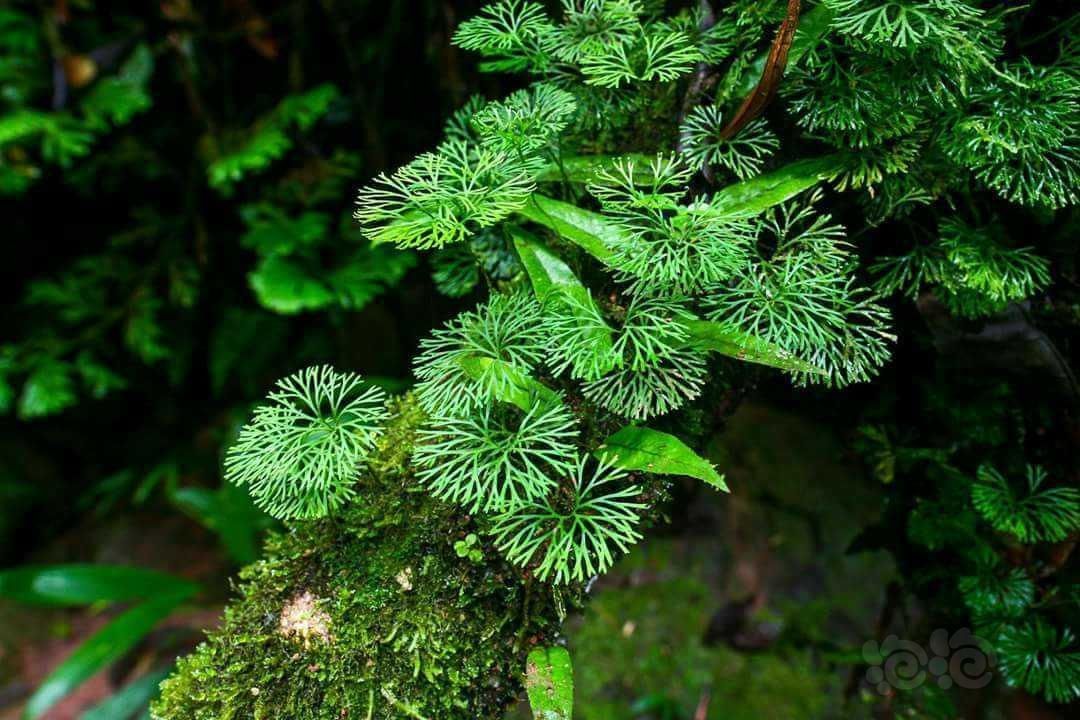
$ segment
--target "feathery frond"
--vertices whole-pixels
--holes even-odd
[[[1048,476],[1042,467],[1029,465],[1026,469],[1026,492],[1018,493],[1003,475],[990,465],[983,465],[978,469],[976,482],[971,489],[973,505],[995,530],[1013,535],[1022,543],[1055,542],[1063,540],[1080,528],[1080,490],[1068,487],[1042,488]]]
[[[228,452],[225,461],[225,475],[230,482],[248,487],[257,504],[273,516],[283,519],[301,519],[327,516],[355,495],[354,485],[363,462],[386,416],[384,393],[376,387],[363,388],[363,378],[353,373],[338,373],[327,365],[306,369],[280,380],[265,405],[259,406]]]
[[[578,434],[575,419],[562,404],[538,404],[524,414],[516,408],[489,404],[468,417],[434,416],[421,431],[413,459],[419,469],[417,475],[439,498],[457,503],[472,513],[496,511],[543,497],[555,487],[554,475],[571,471],[576,455],[574,443]]]
[[[505,294],[494,294],[487,303],[470,312],[463,313],[421,342],[421,352],[414,362],[414,372],[419,382],[416,388],[421,405],[432,414],[462,416],[485,404],[499,389],[512,381],[503,374],[503,363],[513,369],[527,374],[543,360],[546,341],[543,331],[540,305],[531,294],[519,291]],[[471,376],[463,363],[474,358],[500,361],[489,365],[479,377]]]
[[[636,485],[626,485],[626,472],[601,465],[591,470],[587,469],[587,460],[582,456],[568,474],[571,484],[568,497],[558,496],[526,503],[507,510],[494,518],[491,532],[499,549],[509,561],[526,568],[535,566],[534,572],[540,580],[560,584],[583,581],[610,568],[618,553],[625,553],[641,536],[636,529],[644,504],[634,501],[640,490]]]

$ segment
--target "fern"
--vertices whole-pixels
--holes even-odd
[[[419,381],[417,391],[421,405],[430,413],[462,416],[484,405],[503,388],[513,384],[515,380],[507,375],[508,370],[528,374],[543,359],[545,342],[541,322],[541,308],[532,296],[521,292],[506,294],[494,294],[488,303],[475,311],[462,314],[421,342],[421,352],[414,362],[414,372]],[[469,373],[468,360],[489,360],[478,376]]]
[[[691,295],[731,277],[747,263],[749,246],[752,240],[751,228],[745,221],[719,216],[707,202],[700,201],[686,205],[679,204],[691,169],[680,164],[671,156],[657,155],[643,172],[652,178],[647,187],[638,187],[637,163],[632,159],[624,159],[598,172],[589,189],[600,201],[604,211],[626,231],[612,246],[611,262],[634,293]]]
[[[1002,77],[973,89],[963,113],[958,113],[943,141],[944,150],[957,163],[970,169],[980,181],[1006,199],[1025,205],[1056,208],[1076,202],[1080,195],[1080,146],[1075,142],[1080,130],[1080,76],[1056,68],[1038,67],[1025,61],[1006,67]]]
[[[355,495],[354,486],[361,466],[386,416],[384,394],[373,386],[365,389],[363,379],[354,373],[340,373],[327,366],[311,367],[280,380],[265,405],[260,406],[228,451],[225,462],[225,474],[229,482],[248,487],[258,506],[279,519],[297,519],[323,517],[335,511]]]
[[[570,485],[567,496],[524,503],[494,517],[491,532],[500,551],[512,562],[532,570],[540,580],[560,584],[583,581],[610,568],[618,552],[625,552],[641,537],[636,528],[640,520],[640,512],[646,506],[634,500],[640,491],[636,485],[625,485],[626,473],[601,465],[589,471],[586,459],[580,458],[569,472]]]
[[[710,166],[717,166],[725,169],[740,179],[744,180],[758,174],[764,163],[779,147],[779,139],[767,127],[764,121],[759,119],[752,122],[733,138],[725,138],[720,135],[724,125],[721,111],[717,105],[700,106],[690,113],[680,131],[684,144],[683,154],[691,165],[699,169]]]
[[[1068,487],[1042,488],[1048,476],[1041,467],[1028,465],[1026,471],[1026,493],[1017,493],[1004,476],[991,466],[984,465],[979,468],[976,481],[971,490],[973,504],[986,521],[997,530],[1015,536],[1021,543],[1056,542],[1063,540],[1080,527],[1080,490]]]
[[[419,443],[412,458],[420,469],[417,474],[437,497],[457,503],[471,512],[501,510],[543,497],[557,486],[552,474],[569,473],[576,458],[574,443],[578,433],[575,420],[562,405],[546,406],[538,403],[524,413],[515,408],[486,406],[469,417],[435,416],[419,434]]]
[[[509,156],[484,147],[474,149],[462,141],[449,140],[435,153],[425,153],[390,176],[381,175],[370,185],[360,191],[354,216],[364,228],[365,235],[376,243],[394,243],[400,247],[437,248],[468,239],[477,230],[492,226],[523,206],[534,189],[533,167]]]
[[[1080,698],[1080,648],[1072,631],[1066,627],[1059,631],[1039,617],[1007,628],[996,639],[999,667],[1002,674],[1011,685],[1023,688],[1032,693],[1041,694],[1054,702],[1068,703]]]

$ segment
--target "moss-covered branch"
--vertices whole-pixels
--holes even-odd
[[[422,413],[409,396],[393,403],[392,418],[373,455],[356,500],[334,518],[298,523],[269,542],[264,559],[242,570],[240,597],[226,609],[224,624],[192,655],[182,660],[152,711],[157,720],[208,720],[280,718],[315,720],[422,718],[427,720],[497,718],[520,690],[519,676],[529,647],[554,631],[556,612],[550,600],[528,591],[518,574],[489,549],[481,561],[459,557],[453,545],[470,533],[470,519],[452,506],[431,498],[407,472],[407,460]]]

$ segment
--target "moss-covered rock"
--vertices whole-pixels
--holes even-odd
[[[324,720],[409,718],[473,720],[498,717],[518,692],[520,671],[530,644],[543,640],[553,630],[555,612],[549,600],[533,597],[526,584],[487,547],[483,561],[458,557],[453,545],[474,529],[466,516],[422,492],[407,470],[407,458],[421,414],[410,398],[396,402],[393,418],[373,457],[356,501],[338,517],[299,524],[269,540],[264,559],[241,571],[240,598],[226,609],[225,622],[189,657],[182,659],[152,710],[157,720],[206,720],[255,719]]]

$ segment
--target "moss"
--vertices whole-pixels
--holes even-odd
[[[532,596],[512,569],[496,560],[477,563],[457,556],[453,545],[474,530],[468,518],[419,491],[406,466],[411,440],[422,415],[409,397],[395,403],[394,417],[372,460],[358,500],[337,518],[298,524],[269,541],[264,559],[241,571],[240,598],[226,609],[224,624],[189,657],[182,659],[152,710],[158,720],[209,720],[289,718],[295,720],[381,719],[386,718],[466,719],[496,718],[519,691],[518,678],[530,643],[548,640],[557,623],[550,599]],[[286,631],[300,598],[318,632],[297,633]]]

